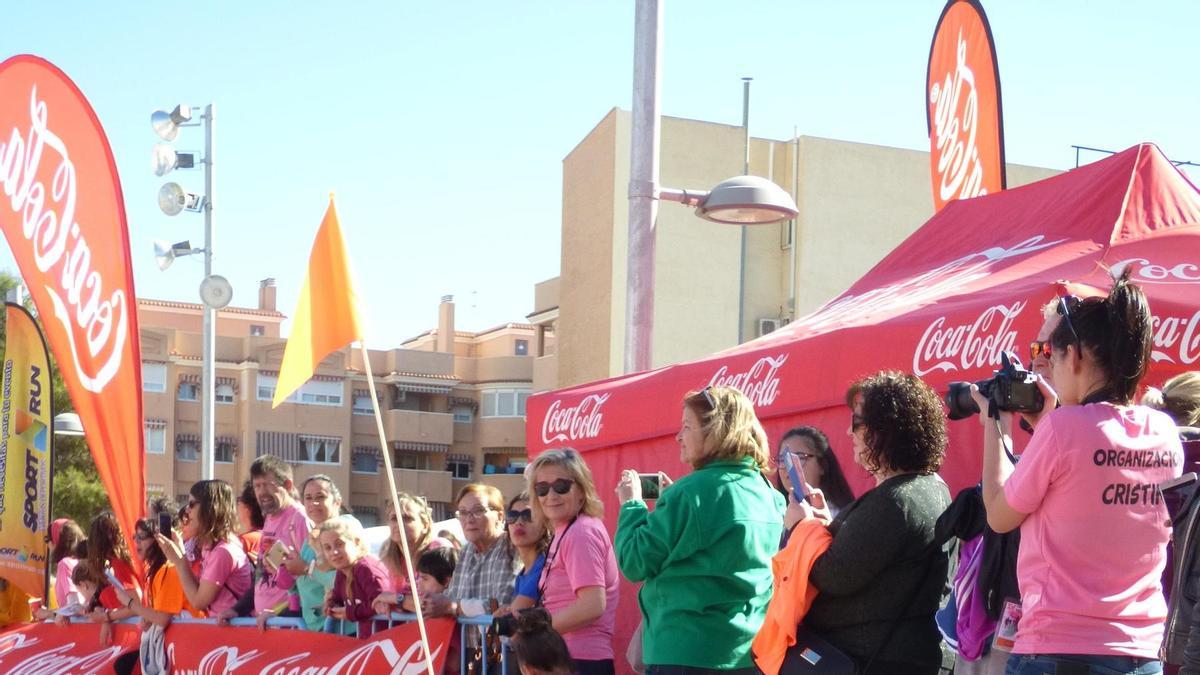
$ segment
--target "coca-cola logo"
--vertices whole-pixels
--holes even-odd
[[[555,400],[549,407],[543,420],[542,429],[542,440],[545,445],[568,443],[580,440],[597,438],[603,427],[602,413],[601,408],[612,394],[589,394],[576,405],[564,408],[561,399]]]
[[[748,397],[757,408],[762,408],[773,404],[780,394],[780,379],[778,374],[781,367],[786,363],[788,356],[783,353],[773,357],[762,357],[744,372],[730,373],[728,366],[722,366],[709,381],[709,386],[735,387]]]
[[[984,171],[977,142],[979,104],[975,76],[967,61],[968,45],[960,29],[957,39],[955,68],[946,73],[941,81],[934,79],[929,91],[929,100],[934,109],[932,118],[937,157],[938,193],[942,202],[988,194],[984,183]]]
[[[986,308],[971,324],[948,325],[945,317],[939,317],[927,327],[917,345],[913,359],[913,371],[918,377],[934,371],[966,370],[1000,364],[1000,354],[1014,350],[1016,342],[1016,330],[1012,328],[1016,318],[1026,306],[1026,302],[1017,302],[1010,305],[999,305]]]
[[[1171,265],[1156,264],[1145,258],[1130,258],[1114,264],[1111,269],[1114,276],[1119,276],[1128,266],[1133,265],[1132,280],[1140,284],[1200,284],[1200,265],[1187,262],[1182,262]]]
[[[123,650],[119,645],[103,648],[84,654],[71,654],[78,644],[71,642],[52,647],[37,646],[42,641],[38,638],[18,633],[11,633],[0,638],[0,662],[3,666],[3,672],[9,675],[64,675],[76,673],[97,673]],[[15,651],[36,646],[37,650],[20,661],[11,662],[7,657]]]
[[[1153,335],[1152,340],[1152,361],[1190,365],[1200,360],[1200,310],[1190,317],[1184,318],[1170,316],[1164,317],[1152,316]]]
[[[54,319],[60,323],[68,340],[72,364],[83,388],[99,394],[118,372],[128,334],[128,306],[124,292],[118,289],[106,295],[104,279],[94,270],[91,250],[76,221],[78,189],[75,166],[63,140],[49,128],[50,113],[45,102],[39,99],[35,84],[30,91],[29,127],[24,130],[14,127],[8,140],[0,143],[0,183],[13,215],[20,218],[22,235],[31,247],[33,261],[47,282],[44,288],[52,302]],[[52,174],[47,185],[43,174]],[[80,359],[84,349],[88,358]]]

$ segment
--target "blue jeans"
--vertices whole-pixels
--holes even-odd
[[[1005,675],[1149,675],[1162,673],[1160,661],[1123,656],[1077,655],[1050,654],[1044,655],[1021,655],[1015,654],[1008,658]]]

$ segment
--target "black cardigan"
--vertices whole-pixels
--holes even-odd
[[[804,625],[858,661],[860,668],[876,652],[897,617],[901,617],[891,638],[879,653],[872,671],[896,670],[883,664],[914,666],[916,671],[936,673],[941,662],[940,635],[933,618],[938,609],[948,570],[948,555],[945,548],[935,543],[935,523],[951,501],[948,489],[938,477],[907,474],[890,478],[848,505],[829,526],[833,539],[829,549],[816,560],[809,579],[820,591],[804,620]]]

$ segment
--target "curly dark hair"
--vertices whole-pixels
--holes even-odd
[[[895,371],[883,371],[853,383],[847,393],[846,402],[853,412],[856,402],[860,402],[866,450],[863,460],[868,471],[914,472],[927,475],[936,472],[944,461],[947,442],[946,415],[939,397],[931,387],[914,375]]]

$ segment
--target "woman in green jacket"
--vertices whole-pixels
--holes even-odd
[[[738,390],[725,387],[709,387],[684,397],[682,427],[677,436],[682,460],[695,470],[663,491],[652,513],[641,498],[641,484],[636,470],[625,470],[616,489],[621,505],[614,547],[620,571],[632,582],[644,582],[638,597],[643,619],[643,658],[649,675],[691,675],[711,671],[755,673],[749,645],[761,626],[772,591],[771,559],[778,549],[785,501],[766,479],[770,446],[748,398]]]

